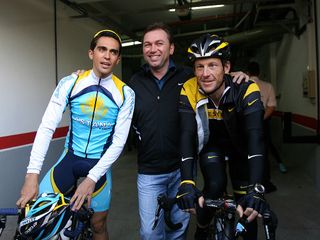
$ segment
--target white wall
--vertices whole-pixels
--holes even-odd
[[[308,57],[307,53],[308,45],[308,40],[307,35],[305,32],[299,39],[293,35],[287,34],[284,38],[282,42],[278,45],[276,58],[278,63],[277,74],[277,88],[278,92],[281,96],[278,106],[279,110],[284,111],[288,111],[312,117],[316,117],[317,109],[316,111],[316,106],[310,99],[303,96],[303,78],[308,66]]]
[[[315,39],[315,28],[314,23],[307,23],[307,30],[299,37],[291,33],[286,33],[281,41],[267,45],[261,48],[257,57],[256,57],[261,64],[262,68],[261,70],[262,78],[272,82],[275,88],[276,94],[279,97],[277,109],[280,111],[291,112],[315,118],[317,117],[317,107],[316,100],[307,98],[303,96],[303,90],[302,86],[304,76],[308,68],[315,70],[316,68],[316,61],[315,48],[316,44]],[[300,24],[302,25],[307,22],[306,15],[306,5],[304,1],[298,0],[296,4],[300,19]]]
[[[44,106],[44,102],[48,101],[48,92],[52,91],[54,87],[54,56],[53,58],[54,50],[53,46],[54,42],[52,27],[53,23],[52,5],[50,0],[36,1],[11,0],[13,1],[5,1],[1,3],[0,26],[0,69],[1,75],[0,79],[1,91],[0,98],[2,113],[0,120],[0,136],[13,134],[21,132],[33,131],[39,123],[40,114],[39,109],[43,110]]]
[[[306,31],[299,37],[291,33],[285,34],[281,41],[267,45],[261,48],[258,54],[255,58],[261,65],[262,78],[272,81],[279,99],[277,110],[284,112],[291,112],[317,119],[318,110],[317,99],[309,99],[303,95],[303,78],[308,68],[316,70],[317,63],[320,68],[320,63],[316,61],[316,46],[320,47],[320,1],[317,2],[317,14],[318,42],[316,42],[315,35],[315,17],[311,15],[312,22],[308,22],[307,6],[306,1],[300,0],[296,0],[296,8],[299,14],[300,20],[300,27],[307,23]],[[280,119],[273,120],[277,127],[273,126],[274,141],[280,150],[285,162],[288,164],[290,172],[290,167],[299,167],[309,175],[314,181],[318,189],[320,189],[320,167],[319,156],[320,148],[319,144],[309,144],[305,143],[299,144],[287,143],[283,143],[281,134],[282,126]],[[294,124],[293,127],[293,135],[300,136],[306,135],[310,136],[315,135],[315,130],[302,127]],[[319,84],[315,86],[319,91]]]
[[[0,27],[0,70],[1,74],[0,79],[0,100],[2,113],[0,120],[0,136],[5,136],[36,131],[40,122],[43,113],[51,95],[56,85],[55,72],[54,18],[54,9],[53,0],[11,0],[1,2]],[[58,79],[69,74],[78,69],[88,69],[92,66],[87,54],[92,36],[104,27],[88,18],[80,19],[73,19],[69,17],[79,15],[58,0],[57,6],[58,20],[57,25],[58,49]],[[121,65],[114,73],[121,78]],[[67,125],[66,119],[60,125]]]

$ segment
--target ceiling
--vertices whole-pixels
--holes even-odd
[[[215,33],[221,35],[234,44],[244,45],[248,43],[259,45],[278,40],[285,32],[298,33],[299,19],[296,12],[295,6],[295,0],[189,0],[85,0],[59,0],[80,13],[71,18],[90,18],[109,28],[112,28],[119,32],[124,41],[141,40],[143,29],[148,25],[154,22],[162,21],[169,25],[172,29],[175,38],[175,42],[179,44],[183,47],[198,35],[206,32]],[[198,10],[190,10],[191,7],[197,7],[215,4],[223,4],[223,7]],[[170,8],[181,9],[174,12],[169,12]]]

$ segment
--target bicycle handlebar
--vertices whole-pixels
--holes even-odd
[[[158,205],[157,210],[155,216],[154,224],[152,228],[154,230],[158,222],[161,209],[165,210],[164,211],[164,216],[167,226],[173,230],[176,230],[182,227],[182,223],[173,223],[171,220],[170,213],[173,206],[177,202],[177,198],[169,198],[162,194],[158,196],[157,201],[158,199]],[[277,225],[277,218],[275,214],[269,209],[263,214],[263,224],[265,232],[265,240],[275,240],[275,232]],[[218,199],[214,200],[210,199],[205,199],[205,206],[213,208],[217,210],[222,210],[232,214],[236,214],[236,209],[237,203],[232,199]],[[245,217],[238,219],[235,228],[235,233],[237,237],[246,231],[247,221]]]
[[[205,206],[206,206],[217,209],[223,209],[233,211],[237,210],[236,209],[236,204],[234,200],[230,199],[218,199],[214,200],[210,199],[205,199]]]
[[[164,211],[164,217],[166,225],[171,229],[174,230],[180,229],[182,227],[182,223],[174,223],[172,222],[170,212],[171,214],[171,210],[174,204],[176,204],[177,200],[176,198],[169,198],[163,194],[160,194],[157,199],[158,203],[158,206],[155,214],[155,218],[154,223],[152,229],[153,230],[155,229],[158,223],[161,210],[162,208]]]
[[[205,206],[216,209],[217,210],[221,210],[226,212],[232,214],[234,220],[234,217],[236,213],[236,206],[237,206],[236,202],[232,199],[214,199],[216,200],[210,199],[205,199]],[[236,238],[237,237],[243,234],[246,230],[246,220],[245,218],[241,218],[236,222],[235,231],[234,233]]]
[[[8,216],[11,215],[18,215],[21,211],[20,209],[16,208],[0,208],[0,215]]]
[[[15,216],[20,214],[21,210],[17,208],[0,208],[0,236],[2,235],[4,228],[5,230],[7,218],[6,217],[10,215]]]
[[[276,216],[270,208],[269,208],[262,214],[263,220],[263,224],[265,235],[265,239],[268,240],[275,240],[275,234],[277,226],[277,218]],[[214,200],[210,199],[206,199],[205,201],[205,205],[212,208],[226,210],[230,212],[235,213],[236,211],[236,204],[234,200],[230,199],[220,199]],[[246,229],[248,223],[246,219],[246,216],[243,216],[243,217],[239,219],[236,225],[236,236],[240,235],[247,230]]]

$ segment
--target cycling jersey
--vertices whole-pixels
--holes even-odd
[[[237,160],[248,164],[248,177],[250,182],[261,182],[263,168],[264,150],[262,118],[263,116],[263,108],[257,84],[252,81],[238,85],[234,83],[229,75],[224,75],[225,89],[217,107],[211,101],[211,108],[209,103],[210,99],[201,91],[196,78],[192,78],[185,83],[181,92],[180,99],[181,139],[182,171],[182,179],[193,179],[193,161],[197,158],[198,154],[211,151],[222,150],[226,153],[230,153],[232,157],[236,156]],[[241,168],[247,168],[246,164]],[[241,177],[245,179],[246,175]],[[194,146],[198,146],[196,150]]]
[[[40,171],[53,134],[59,123],[61,121],[62,115],[68,104],[70,109],[70,122],[69,129],[65,144],[65,148],[76,156],[93,159],[100,159],[89,172],[88,177],[96,182],[103,176],[113,163],[119,156],[125,144],[130,126],[134,107],[134,92],[113,74],[105,78],[98,78],[91,69],[78,76],[73,74],[62,79],[55,90],[48,105],[37,133],[31,153],[30,162],[28,168],[28,173],[39,173]]]

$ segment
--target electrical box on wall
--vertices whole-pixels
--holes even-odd
[[[303,80],[303,96],[306,97],[313,99],[316,97],[316,89],[315,74],[315,70],[307,70],[305,73]]]

